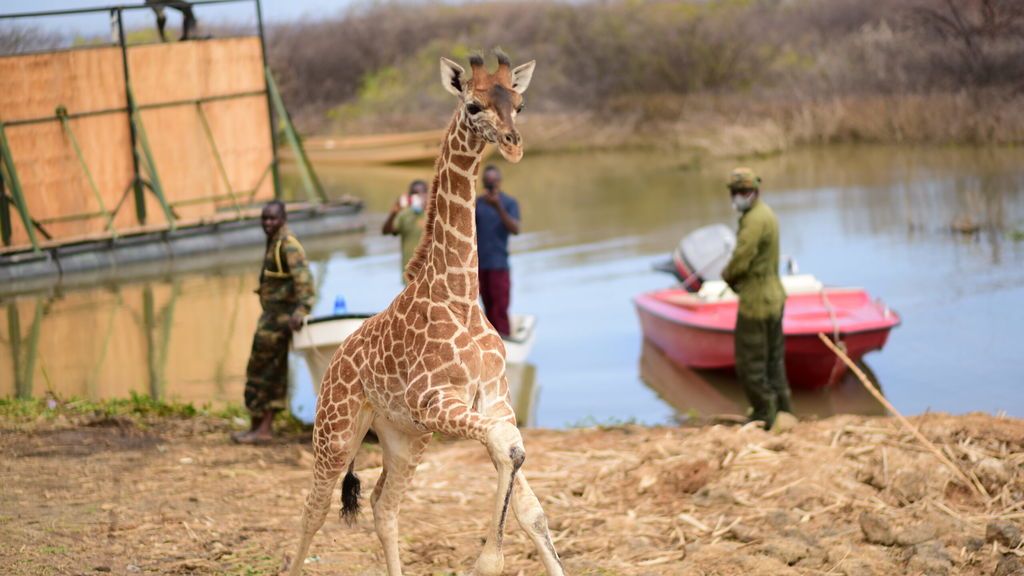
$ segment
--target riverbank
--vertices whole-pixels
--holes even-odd
[[[759,100],[747,94],[645,96],[609,103],[602,110],[569,112],[529,112],[519,120],[529,153],[603,150],[654,149],[678,152],[684,164],[695,165],[713,159],[770,156],[808,145],[848,144],[952,146],[1015,146],[1024,143],[1024,117],[1016,112],[1024,105],[1024,99],[1018,94],[994,91],[920,93],[916,94],[868,95],[805,99],[767,95]],[[384,109],[333,122],[327,133],[316,132],[317,137],[344,137],[439,129],[441,120]]]
[[[929,0],[911,3],[799,0],[784,2],[525,2],[514,0],[500,3],[467,1],[452,5],[401,1],[362,7],[268,28],[268,59],[300,130],[335,131],[340,134],[400,132],[444,127],[454,106],[450,95],[438,88],[437,61],[444,56],[465,65],[471,52],[503,45],[516,63],[537,59],[536,73],[526,95],[526,111],[516,122],[523,131],[548,115],[586,119],[575,142],[592,148],[608,137],[613,145],[634,139],[649,126],[656,145],[676,137],[692,142],[693,130],[707,125],[712,147],[732,148],[730,140],[765,139],[752,153],[778,139],[777,125],[784,137],[808,138],[802,142],[841,141],[845,142],[994,144],[1024,141],[1020,87],[1024,72],[1023,14],[1013,2],[957,3]]]
[[[1024,476],[1024,421],[982,415],[950,416],[934,414],[913,418],[916,425],[984,486],[989,496],[980,497],[961,484],[892,419],[844,416],[802,423],[780,435],[734,426],[667,428],[624,427],[526,431],[527,474],[545,506],[565,565],[571,574],[1015,574],[1021,571]],[[262,574],[277,571],[295,538],[303,494],[310,480],[309,434],[296,430],[271,447],[238,447],[227,442],[227,432],[239,425],[232,415],[169,415],[78,412],[34,415],[5,410],[0,431],[4,483],[0,496],[0,562],[6,574],[148,573],[153,574]],[[495,480],[484,450],[474,443],[439,440],[428,450],[402,510],[403,559],[410,574],[463,574],[478,553]],[[313,545],[306,574],[384,574],[370,513],[364,512],[355,528],[347,528],[333,513]],[[522,532],[513,524],[507,539],[506,574],[537,574],[540,569]],[[365,445],[356,463],[365,487],[372,486],[381,472],[379,447]]]

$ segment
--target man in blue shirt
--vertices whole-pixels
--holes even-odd
[[[480,292],[486,316],[496,330],[503,336],[508,336],[511,331],[508,313],[511,286],[508,250],[508,241],[510,234],[518,234],[520,230],[520,213],[517,201],[501,190],[501,173],[494,165],[488,165],[483,173],[484,194],[478,196],[476,203],[476,219],[479,265]]]

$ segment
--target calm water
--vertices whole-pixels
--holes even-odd
[[[765,197],[780,217],[783,252],[828,284],[863,286],[901,313],[903,321],[882,352],[868,355],[867,363],[894,404],[904,412],[982,410],[1024,416],[1024,357],[1019,350],[1024,316],[1024,240],[1015,240],[1024,230],[1024,150],[833,148],[745,162],[764,176]],[[650,269],[689,230],[713,222],[735,223],[722,182],[732,163],[717,163],[686,169],[671,155],[645,152],[528,156],[521,165],[504,167],[506,191],[520,199],[525,233],[513,241],[513,311],[538,316],[538,340],[531,357],[538,394],[534,422],[542,427],[633,419],[650,423],[668,422],[682,412],[742,412],[742,397],[732,382],[711,382],[670,366],[655,350],[644,347],[630,297],[671,284],[671,279]],[[139,392],[198,402],[240,401],[249,343],[259,306],[254,295],[260,249],[254,249],[252,267],[63,291],[59,288],[0,301],[0,395],[40,395],[50,388],[64,395],[107,397]],[[356,194],[368,202],[368,234],[307,242],[320,295],[315,313],[330,313],[336,294],[344,294],[351,311],[375,311],[385,306],[400,288],[397,239],[376,235],[384,212],[412,178],[430,178],[431,168],[324,168],[319,173],[331,192]],[[831,392],[797,399],[804,412],[878,411],[849,381]],[[299,415],[308,416],[313,409],[305,367],[296,362],[293,369],[299,391],[292,403]],[[952,222],[975,222],[979,230],[969,236],[950,232]]]

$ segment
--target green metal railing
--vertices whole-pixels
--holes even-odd
[[[89,168],[88,164],[85,160],[78,141],[67,117],[67,109],[62,106],[57,108],[56,113],[61,122],[63,130],[72,145],[79,163],[87,180],[94,197],[100,208],[100,213],[107,221],[106,229],[111,231],[115,238],[117,234],[114,224],[114,214],[108,211],[102,196]]]
[[[282,129],[298,163],[300,175],[302,179],[307,198],[312,202],[326,202],[327,198],[322,186],[306,155],[302,141],[291,121],[290,115],[285,106],[270,69],[266,66],[265,71],[266,83],[270,99],[281,124]]]
[[[0,153],[6,173],[6,180],[10,182],[11,194],[11,199],[17,210],[34,250],[39,251],[38,242],[35,233],[35,224],[32,220],[27,205],[7,139],[4,124],[0,121]],[[8,227],[3,232],[4,239],[9,243],[12,230]],[[4,223],[9,225],[9,221]]]
[[[232,188],[228,174],[218,148],[207,118],[203,108],[202,103],[196,103],[195,106],[196,111],[215,160],[216,165],[223,184],[229,195],[237,214],[241,217],[241,206],[235,193]]]
[[[249,189],[235,189],[231,184],[226,166],[203,104],[235,98],[267,95],[280,122],[280,128],[297,161],[305,195],[311,203],[327,202],[327,196],[305,152],[301,138],[295,129],[271,73],[266,69],[267,91],[242,93],[137,106],[129,88],[128,95],[129,107],[74,114],[61,105],[52,117],[41,117],[0,124],[0,152],[3,168],[0,172],[0,231],[5,245],[10,245],[12,232],[9,205],[14,203],[32,246],[38,250],[39,244],[35,231],[50,239],[43,225],[103,217],[106,229],[116,238],[118,234],[114,222],[130,193],[136,189],[136,204],[140,204],[137,192],[148,189],[156,199],[171,230],[176,229],[177,219],[174,207],[230,200],[237,217],[242,217],[243,204],[251,203],[267,178],[275,172],[276,156],[264,169],[255,185]],[[37,220],[32,218],[6,136],[5,127],[59,121],[78,162],[90,190],[99,207],[98,211],[71,214]],[[159,172],[142,116],[146,110],[189,105],[194,107],[214,161],[218,176],[226,192],[169,202]],[[127,112],[134,143],[133,157],[138,173],[127,186],[112,210],[108,208],[83,153],[71,121],[86,117]],[[144,207],[137,215],[138,223],[145,223],[146,217]],[[275,198],[281,195],[275,186]],[[4,191],[10,189],[9,197]]]
[[[6,190],[3,162],[4,161],[0,160],[0,240],[5,245],[9,245],[11,241],[11,234],[12,230],[10,216],[10,201],[7,195]]]
[[[134,105],[134,100],[129,87],[129,102],[132,108],[130,116],[132,125],[134,126],[139,145],[142,151],[142,166],[146,171],[148,179],[143,181],[155,196],[163,211],[166,219],[171,230],[176,230],[175,216],[165,197],[163,188],[142,119],[139,108]]]

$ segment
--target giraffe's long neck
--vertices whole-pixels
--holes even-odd
[[[429,246],[424,254],[425,260],[422,280],[429,286],[431,301],[449,305],[457,313],[468,313],[472,306],[476,306],[479,293],[478,264],[475,217],[476,190],[475,186],[485,142],[476,136],[469,127],[463,113],[460,109],[454,116],[447,132],[436,166],[434,190],[428,210],[427,231],[429,235]]]

